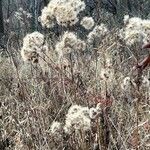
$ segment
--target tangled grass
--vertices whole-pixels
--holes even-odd
[[[134,66],[140,62],[148,52],[140,49],[141,43],[138,43],[134,36],[129,37],[128,40],[133,38],[132,45],[128,44],[123,36],[120,37],[120,33],[129,33],[127,27],[123,27],[124,30],[117,28],[109,30],[104,24],[94,26],[84,39],[74,32],[66,32],[53,42],[47,35],[43,35],[37,32],[29,34],[23,41],[23,48],[20,55],[20,50],[13,47],[14,39],[9,41],[7,47],[6,55],[0,58],[0,115],[0,148],[3,150],[7,149],[18,150],[110,150],[149,150],[150,146],[150,122],[149,118],[150,114],[150,107],[149,103],[150,97],[150,71],[147,66],[143,69]],[[48,20],[45,25],[49,27]],[[24,62],[21,56],[25,57]],[[142,32],[140,30],[138,35]]]
[[[75,62],[69,58],[68,63],[63,65],[63,61],[60,65],[49,60],[48,64],[50,72],[44,73],[39,64],[25,63],[21,61],[15,67],[14,62],[20,58],[15,57],[1,58],[1,74],[0,78],[1,86],[0,94],[1,100],[0,106],[1,110],[0,128],[1,132],[1,147],[12,147],[9,149],[45,149],[68,149],[72,150],[83,149],[96,149],[96,147],[104,149],[121,149],[125,150],[130,149],[134,149],[138,145],[140,150],[149,150],[149,101],[150,93],[149,72],[148,68],[144,71],[141,80],[142,80],[139,91],[137,88],[135,81],[137,75],[135,71],[131,71],[135,62],[134,56],[125,45],[121,44],[116,35],[116,31],[111,31],[108,36],[105,36],[97,49],[93,49],[92,54],[77,55],[77,61]],[[74,118],[70,116],[78,128],[78,133],[75,129],[67,134],[63,129],[66,125],[65,124],[66,116],[70,106],[76,104],[80,107],[86,107],[95,113],[94,108],[98,103],[100,108],[99,112],[94,119],[89,117],[90,124],[86,123],[88,131],[80,128],[84,122],[81,120],[82,116]],[[58,121],[61,125],[61,130],[57,130],[57,124],[53,131],[53,135],[51,132],[51,124]],[[138,111],[137,108],[137,100],[138,102]]]

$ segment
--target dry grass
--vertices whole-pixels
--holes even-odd
[[[116,30],[110,32],[108,36],[104,37],[98,48],[92,50],[91,53],[78,53],[75,63],[71,62],[74,60],[69,59],[69,65],[65,66],[64,65],[58,66],[50,60],[48,63],[50,72],[44,74],[43,71],[38,64],[27,63],[23,63],[18,52],[15,55],[10,53],[13,47],[7,49],[9,55],[6,59],[3,55],[0,61],[0,119],[0,144],[1,150],[9,149],[16,150],[99,150],[125,150],[130,149],[148,150],[150,147],[149,142],[150,144],[150,121],[149,123],[150,109],[149,103],[150,97],[150,87],[143,83],[139,85],[139,89],[134,81],[138,75],[136,70],[132,71],[135,62],[136,64],[134,50],[139,56],[140,60],[143,56],[140,51],[137,52],[134,48],[130,49],[118,39]],[[96,106],[97,102],[101,104],[101,113],[92,122],[90,131],[85,132],[81,131],[77,133],[75,132],[69,135],[62,132],[61,138],[57,138],[51,134],[50,129],[51,123],[54,121],[60,121],[64,126],[65,120],[65,116],[69,108],[72,104],[76,104],[84,106],[92,107]],[[130,77],[132,80],[126,89],[122,89],[122,85],[124,77]],[[107,77],[101,78],[102,68],[110,70]],[[142,72],[145,77],[149,79],[150,70],[147,68]],[[111,63],[107,67],[107,60],[110,59]],[[8,45],[11,45],[12,40]]]

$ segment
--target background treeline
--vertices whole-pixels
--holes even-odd
[[[25,36],[28,32],[32,32],[36,30],[41,31],[41,26],[39,22],[38,23],[38,18],[41,14],[41,12],[42,8],[48,4],[49,0],[0,0],[0,42],[0,48],[5,48],[5,43],[7,40],[11,32],[16,32],[14,33],[20,37]],[[86,15],[93,16],[94,19],[97,23],[101,22],[109,24],[111,28],[111,26],[117,26],[121,25],[123,18],[124,14],[128,14],[131,16],[135,16],[143,18],[149,18],[150,16],[150,1],[148,0],[85,0],[86,4],[86,10],[80,15]],[[28,18],[24,15],[26,14],[21,14],[21,18],[17,18],[17,16],[15,16],[15,13],[20,11],[18,10],[21,8],[28,13],[30,13],[32,17]],[[51,31],[55,32],[55,33],[60,35],[61,31],[60,27],[56,25]],[[74,27],[78,29],[78,26]],[[48,30],[44,32],[49,32],[49,30]]]

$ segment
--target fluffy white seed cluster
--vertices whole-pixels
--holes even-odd
[[[85,107],[82,107],[78,105],[73,105],[73,107],[72,105],[68,111],[68,115],[67,113],[66,117],[65,125],[64,129],[66,133],[70,133],[70,132],[75,130],[76,131],[81,130],[86,131],[90,130],[91,126],[91,120],[89,116],[89,108]]]
[[[125,25],[129,22],[129,15],[125,15],[123,21]]]
[[[120,37],[125,40],[126,44],[130,46],[134,45],[135,44],[139,44],[141,45],[146,43],[149,42],[150,38],[150,20],[142,20],[141,18],[135,17],[129,18],[129,17],[127,14],[125,17],[124,15],[124,20],[125,28],[123,28],[120,32]]]
[[[95,26],[93,30],[88,34],[87,40],[89,44],[93,44],[94,40],[99,40],[104,36],[106,35],[108,31],[107,27],[103,24]]]
[[[53,27],[55,23],[54,22],[54,17],[52,11],[53,10],[47,7],[44,7],[42,10],[42,14],[38,19],[40,23],[41,21],[41,25],[44,27],[48,28],[52,28]]]
[[[77,23],[78,22],[78,18],[77,15],[82,11],[85,9],[85,3],[83,1],[79,0],[73,1],[75,0],[51,0],[48,5],[48,6],[43,9],[42,12],[41,16],[39,17],[39,21],[40,21],[43,27],[45,27],[50,28],[54,26],[54,20],[56,20],[59,25],[66,26],[71,26]]]
[[[87,107],[83,107],[79,105],[74,105],[69,108],[68,113],[66,116],[65,124],[64,129],[65,132],[67,133],[71,133],[73,131],[89,131],[91,128],[91,119],[95,119],[98,114],[99,114],[101,110],[99,104],[95,107],[97,108],[90,108],[90,109]]]
[[[127,77],[124,78],[122,84],[121,83],[121,88],[124,90],[130,89],[131,83],[131,78],[127,76]]]
[[[32,16],[29,12],[25,11],[21,6],[19,9],[19,10],[14,13],[14,15],[18,20],[23,21],[23,17],[30,18],[32,18]]]
[[[51,135],[56,138],[57,138],[57,140],[61,139],[62,131],[62,126],[60,122],[56,121],[55,121],[51,124],[50,131]]]
[[[60,59],[63,55],[63,54],[67,54],[73,51],[80,51],[85,50],[86,46],[86,43],[83,41],[77,38],[78,37],[74,34],[76,33],[66,31],[63,36],[62,35],[61,41],[59,41],[56,45],[55,49],[59,56]]]
[[[92,17],[85,17],[81,20],[81,24],[85,29],[89,30],[93,28],[91,27],[93,27],[95,22],[94,21]]]
[[[107,53],[106,52],[104,57],[106,58],[102,61],[105,61],[105,68],[104,66],[100,66],[101,70],[100,68],[100,72],[99,75],[100,73],[100,78],[105,81],[109,82],[113,82],[111,81],[114,80],[114,71],[112,63],[112,60],[109,54]]]
[[[142,86],[148,88],[150,88],[150,80],[145,76],[143,76],[142,79]]]
[[[23,40],[23,46],[21,50],[21,55],[24,61],[32,61],[33,63],[37,63],[38,61],[39,55],[42,51],[44,46],[43,47],[44,41],[44,35],[43,35],[40,33],[36,31],[34,32],[26,35]]]
[[[112,81],[110,80],[113,79],[114,71],[112,68],[107,68],[109,67],[105,68],[101,68],[100,76],[102,80],[108,81]]]

